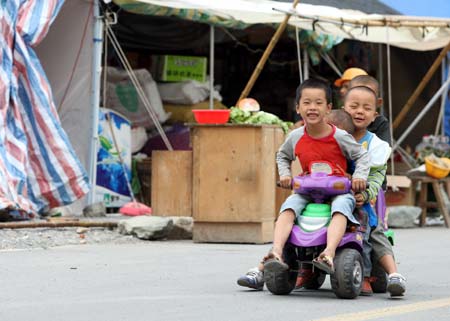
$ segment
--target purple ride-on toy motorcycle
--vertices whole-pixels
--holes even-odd
[[[299,269],[304,264],[312,265],[312,260],[320,254],[326,246],[327,226],[331,219],[331,206],[324,202],[337,195],[348,193],[351,188],[351,180],[344,176],[333,176],[333,170],[330,164],[326,162],[316,162],[310,166],[310,174],[294,177],[292,187],[295,193],[309,195],[315,202],[308,204],[294,226],[283,251],[283,257],[290,270],[280,273],[264,273],[265,284],[270,292],[277,295],[287,295],[294,289]],[[335,272],[330,276],[332,288],[336,296],[340,298],[355,298],[360,294],[363,277],[363,263],[361,254],[363,243],[363,235],[355,226],[347,229],[337,249],[334,260]],[[304,287],[308,289],[319,289],[325,281],[326,272],[315,268],[314,277]]]

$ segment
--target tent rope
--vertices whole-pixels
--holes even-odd
[[[107,35],[117,54],[129,77],[144,105],[148,114],[153,122],[165,145],[169,151],[173,151],[173,148],[168,138],[160,124],[158,119],[150,103],[143,90],[143,89],[130,65],[128,60],[110,25],[107,20],[105,24],[107,32]]]

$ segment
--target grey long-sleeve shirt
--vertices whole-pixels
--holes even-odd
[[[289,133],[285,141],[281,146],[277,154],[276,158],[278,170],[280,176],[292,176],[291,169],[291,164],[297,156],[302,166],[303,171],[308,171],[310,162],[314,160],[319,161],[327,161],[333,164],[337,164],[343,168],[346,168],[346,159],[355,161],[355,170],[352,178],[368,179],[370,161],[367,152],[360,144],[356,142],[352,136],[346,132],[333,126],[333,132],[328,137],[316,139],[307,134],[304,127],[298,128]]]

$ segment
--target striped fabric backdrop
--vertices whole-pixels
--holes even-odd
[[[89,188],[87,176],[72,148],[66,134],[62,128],[55,107],[50,86],[40,63],[32,47],[38,44],[45,36],[52,22],[61,8],[64,0],[0,0],[0,115],[0,209],[10,209],[17,219],[27,219],[42,211],[55,207],[69,204],[80,198],[88,192]]]

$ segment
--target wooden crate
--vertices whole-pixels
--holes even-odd
[[[284,200],[282,194],[287,192],[277,189],[276,184],[277,177],[275,155],[285,136],[280,127],[268,125],[226,125],[198,125],[192,127],[191,138],[193,149],[193,212],[194,224],[193,237],[196,242],[213,242],[264,243],[272,241],[274,218],[279,209],[279,202]]]
[[[192,216],[192,151],[152,151],[152,169],[151,194],[153,215],[164,216]]]

